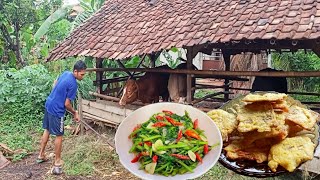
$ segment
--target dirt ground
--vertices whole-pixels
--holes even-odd
[[[41,180],[45,179],[64,180],[95,180],[106,179],[111,180],[130,179],[137,179],[127,171],[111,173],[110,175],[106,175],[105,177],[95,176],[68,176],[64,174],[58,176],[54,175],[52,175],[49,173],[52,166],[52,160],[39,164],[35,162],[36,156],[37,158],[37,153],[33,153],[26,158],[18,162],[9,164],[8,166],[3,169],[0,170],[0,180]]]
[[[49,173],[52,167],[54,158],[49,156],[49,161],[39,164],[35,162],[39,152],[33,152],[23,159],[17,162],[12,162],[7,166],[0,170],[0,180],[51,180],[98,180],[102,179],[115,180],[125,180],[123,179],[137,180],[138,179],[123,167],[119,161],[114,164],[112,170],[101,172],[95,172],[93,176],[69,176],[64,173],[60,175],[53,175]],[[66,156],[65,155],[66,149],[72,149],[72,146],[75,146],[74,142],[77,137],[75,136],[64,137],[62,157]],[[54,139],[50,138],[47,145],[46,150],[47,157],[54,153]],[[111,137],[114,136],[115,130],[110,128],[107,128],[108,135]],[[38,142],[36,146],[41,147]]]

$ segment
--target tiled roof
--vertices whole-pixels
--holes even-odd
[[[235,40],[276,39],[280,40],[287,39],[299,40],[310,39],[320,39],[320,0],[106,0],[104,6],[93,16],[54,49],[50,54],[48,61],[78,55],[90,56],[100,58],[121,59],[146,53],[148,54],[173,47],[184,47],[207,43],[221,43]]]

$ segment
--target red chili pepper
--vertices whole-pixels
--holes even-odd
[[[197,160],[201,163],[202,163],[202,159],[198,153],[195,153],[196,157]]]
[[[173,112],[166,110],[161,111],[167,115],[170,115],[175,114]]]
[[[142,156],[140,152],[138,155],[131,160],[131,163],[135,163],[139,161],[140,157]]]
[[[158,115],[155,117],[157,120],[162,120],[160,121],[164,120],[164,117],[159,115]]]
[[[152,142],[148,141],[144,142],[147,146],[152,146]]]
[[[135,126],[132,132],[133,132],[141,127],[141,124],[137,124],[137,126]]]
[[[180,141],[180,140],[182,137],[182,130],[179,130],[178,135],[176,141],[176,142]]]
[[[155,123],[151,126],[156,127],[163,127],[167,125],[168,124],[166,124],[162,122],[157,122]]]
[[[172,154],[170,155],[179,159],[185,160],[189,160],[191,158],[188,156],[177,154]]]
[[[132,132],[133,132],[139,129],[140,127],[141,129],[141,124],[137,124],[137,126],[135,126]],[[131,137],[131,133],[128,137],[130,140]],[[135,134],[133,135],[132,136],[133,137],[135,137],[137,135]]]
[[[158,158],[157,154],[156,156],[155,154],[152,159],[153,162],[157,162]]]
[[[186,130],[185,133],[187,136],[200,140],[200,136],[194,131],[192,130]]]
[[[166,120],[172,124],[172,125],[177,126],[182,125],[182,123],[180,122],[178,122],[171,118],[172,117],[165,116]]]
[[[142,146],[143,144],[143,142],[139,142],[138,145]]]
[[[205,144],[204,147],[203,151],[205,155],[206,154],[207,154],[209,150],[208,144]]]
[[[194,129],[197,129],[198,127],[198,123],[199,125],[198,119],[196,119],[193,124]]]

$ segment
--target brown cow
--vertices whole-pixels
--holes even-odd
[[[169,74],[163,73],[149,73],[147,72],[144,76],[137,80],[131,79],[127,81],[123,90],[123,94],[121,98],[119,103],[121,106],[132,103],[133,102],[137,100],[141,100],[143,102],[141,103],[146,103],[148,104],[154,102],[158,102],[159,100],[159,96],[161,96],[164,101],[167,101],[169,97],[168,89],[167,88],[168,84]],[[168,66],[161,66],[157,68],[168,68]]]

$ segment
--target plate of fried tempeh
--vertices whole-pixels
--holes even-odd
[[[287,172],[293,172],[303,163],[309,160],[313,159],[315,149],[318,144],[319,132],[319,127],[317,123],[320,117],[318,113],[311,110],[296,100],[284,93],[262,92],[258,92],[240,96],[228,102],[218,109],[212,110],[207,113],[218,126],[220,130],[224,143],[223,149],[219,160],[222,165],[240,174],[249,176],[260,177],[269,177],[278,175]]]

